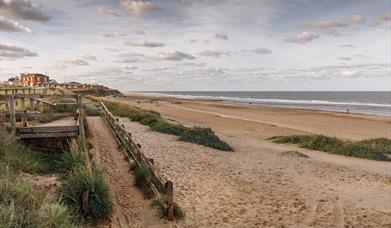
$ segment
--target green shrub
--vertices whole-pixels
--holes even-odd
[[[122,103],[107,101],[103,101],[103,102],[113,115],[121,117],[126,117],[131,118],[133,114],[134,113],[138,111],[139,109],[135,107],[132,107],[128,105]]]
[[[170,134],[179,136],[183,134],[188,128],[187,128],[182,125],[176,123],[170,122],[166,120],[158,120],[157,122],[152,125],[151,124],[151,129],[158,132]]]
[[[329,137],[321,135],[293,135],[289,136],[279,136],[270,138],[273,142],[280,143],[288,143],[299,144],[301,147],[316,150],[322,151],[335,154],[369,159],[373,160],[390,161],[391,159],[385,154],[389,154],[391,150],[391,140],[384,138],[371,139],[355,142],[343,141],[334,137]]]
[[[102,171],[94,170],[92,171],[84,167],[79,167],[79,168],[70,173],[66,179],[64,183],[60,188],[60,193],[63,201],[73,209],[79,216],[83,217],[86,221],[90,222],[95,223],[101,220],[106,219],[110,217],[112,213],[112,204],[110,196],[110,192],[109,187],[105,179],[104,173]],[[82,193],[85,191],[89,191],[88,206],[87,211],[83,212],[81,208],[82,202]]]
[[[180,140],[184,141],[191,142],[202,145],[225,151],[233,151],[232,147],[231,147],[226,143],[219,138],[212,130],[211,128],[194,127],[187,130],[181,135]]]

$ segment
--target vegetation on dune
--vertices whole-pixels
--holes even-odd
[[[34,174],[41,173],[54,173],[59,171],[61,166],[61,161],[60,157],[41,154],[33,152],[27,147],[17,141],[15,137],[11,136],[4,128],[0,126],[0,227],[76,227],[71,214],[67,207],[60,201],[50,199],[33,189],[32,185],[23,178],[19,176],[19,172],[26,172]]]
[[[50,201],[41,194],[34,190],[30,184],[22,178],[18,176],[8,167],[2,166],[0,172],[0,227],[8,228],[21,227],[46,227],[50,228],[61,227],[77,227],[67,207],[58,201]]]
[[[72,147],[72,151],[64,153],[60,155],[51,155],[43,154],[32,151],[8,133],[4,127],[0,127],[0,227],[74,227],[74,220],[78,225],[86,222],[93,223],[109,217],[112,212],[112,206],[109,186],[105,179],[104,173],[98,169],[93,159],[93,155],[77,144]],[[59,190],[58,201],[49,200],[39,194],[32,188],[30,184],[17,175],[19,172],[26,172],[34,174],[39,174],[56,173],[61,175],[63,182]],[[81,196],[83,191],[88,191],[89,193],[87,210],[81,212]]]
[[[289,136],[279,136],[270,138],[273,142],[280,143],[289,143],[298,144],[304,148],[322,151],[334,154],[363,158],[374,160],[387,161],[391,160],[386,154],[390,154],[391,148],[391,140],[384,138],[371,139],[355,142],[345,141],[338,139],[334,137],[329,137],[321,135],[293,135]]]
[[[151,125],[151,129],[154,131],[180,136],[185,132],[188,128],[180,124],[165,120],[161,119]]]
[[[180,140],[194,143],[203,145],[217,149],[225,151],[233,151],[232,147],[231,147],[226,143],[223,141],[209,128],[194,127],[187,130],[180,136]]]
[[[122,96],[122,94],[120,91],[111,89],[104,87],[93,87],[95,88],[91,88],[83,90],[78,90],[77,93],[84,95],[89,95],[98,97],[113,96]]]
[[[171,134],[175,135],[180,136],[180,140],[194,143],[206,146],[225,151],[233,151],[233,148],[219,138],[210,128],[206,128],[198,127],[189,128],[177,123],[163,119],[159,113],[155,111],[150,110],[146,110],[124,104],[124,103],[108,101],[104,100],[103,102],[110,111],[116,116],[122,117],[126,117],[133,121],[138,122],[144,125],[148,125],[151,130],[163,133]]]
[[[84,219],[89,222],[95,223],[103,219],[109,218],[112,212],[112,204],[110,196],[110,191],[109,186],[105,180],[105,177],[103,172],[99,170],[92,170],[85,167],[79,167],[72,171],[68,176],[64,182],[64,185],[60,187],[60,191],[62,200],[68,205],[80,216]],[[82,203],[82,198],[81,196],[84,191],[88,191],[88,207],[86,211],[83,211],[81,207]]]
[[[282,154],[280,155],[287,156],[292,156],[302,158],[309,158],[309,156],[307,156],[307,155],[297,151],[285,151],[280,153]]]
[[[161,217],[167,217],[167,211],[163,203],[159,200],[153,200],[151,204],[152,207],[158,207]],[[186,215],[185,213],[178,204],[174,202],[173,207],[174,214],[174,218],[178,220],[184,219]],[[167,199],[162,199],[165,200]]]

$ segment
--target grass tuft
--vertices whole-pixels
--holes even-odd
[[[180,136],[188,129],[184,126],[176,123],[165,120],[159,120],[151,126],[151,130],[159,132],[169,134]]]
[[[225,151],[233,151],[233,148],[223,141],[213,132],[211,128],[194,127],[187,130],[181,135],[180,140],[184,141],[191,142],[202,145]]]
[[[80,167],[75,170],[69,174],[65,181],[63,186],[61,186],[59,191],[61,194],[62,200],[74,210],[72,211],[76,211],[78,215],[83,217],[87,222],[96,223],[101,220],[106,219],[110,217],[112,213],[112,202],[111,202],[109,186],[105,180],[104,172],[97,170],[92,171],[85,167]],[[89,191],[88,206],[88,210],[83,212],[80,205],[82,205],[82,193],[85,191]]]
[[[391,160],[386,154],[390,154],[391,148],[391,140],[384,138],[372,139],[355,142],[345,141],[338,139],[334,137],[329,137],[321,135],[293,135],[289,136],[280,136],[269,138],[271,141],[278,143],[289,143],[298,144],[304,148],[322,151],[334,154],[363,158],[372,160],[389,161]]]

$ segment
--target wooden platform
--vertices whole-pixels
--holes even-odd
[[[17,136],[22,139],[33,138],[54,138],[73,137],[77,137],[79,134],[79,127],[77,123],[72,117],[68,117],[70,118],[65,118],[53,121],[53,122],[42,124],[36,126],[22,127],[17,127],[16,132]]]

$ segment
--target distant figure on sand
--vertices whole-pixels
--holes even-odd
[[[349,114],[350,112],[349,108],[348,110],[347,108],[346,113]]]

